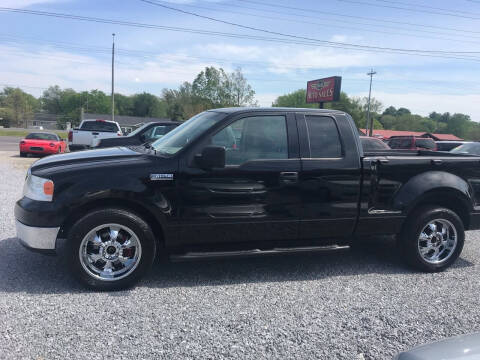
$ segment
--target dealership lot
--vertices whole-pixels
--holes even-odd
[[[133,290],[110,293],[89,292],[76,283],[65,270],[63,257],[49,257],[29,252],[19,245],[15,237],[13,206],[21,194],[25,173],[33,158],[20,159],[15,151],[0,151],[0,276],[0,358],[10,359],[39,358],[92,358],[252,358],[389,359],[397,352],[424,342],[480,330],[480,259],[480,232],[468,232],[465,250],[455,265],[444,273],[426,274],[413,272],[401,264],[391,242],[369,243],[363,250],[332,253],[179,263],[157,263],[150,275]]]

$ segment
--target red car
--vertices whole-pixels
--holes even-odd
[[[24,158],[28,154],[48,155],[51,154],[63,153],[66,147],[66,143],[55,133],[29,133],[25,138],[21,140],[19,146],[20,152],[20,156]]]
[[[413,136],[393,136],[389,138],[388,144],[391,149],[412,150],[428,150],[435,151],[437,150],[437,146],[434,140],[430,138],[425,138]]]

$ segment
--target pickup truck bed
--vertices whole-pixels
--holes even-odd
[[[363,153],[356,128],[351,117],[344,112],[331,110],[279,108],[229,108],[208,111],[197,115],[148,146],[110,148],[48,157],[38,161],[30,168],[24,195],[15,208],[19,240],[28,248],[45,251],[55,251],[57,238],[66,239],[72,272],[86,285],[98,289],[119,289],[135,283],[148,269],[157,253],[184,259],[208,256],[273,253],[288,251],[308,251],[354,245],[364,236],[397,235],[401,255],[411,266],[424,271],[440,271],[450,266],[459,256],[463,247],[465,230],[480,228],[480,157],[424,151],[387,151]],[[45,189],[55,189],[51,195],[41,194],[41,183]]]

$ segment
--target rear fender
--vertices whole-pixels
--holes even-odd
[[[468,183],[460,177],[450,173],[439,171],[429,171],[412,177],[405,185],[401,187],[394,197],[393,202],[393,207],[406,213],[415,208],[417,204],[421,203],[433,194],[440,198],[444,193],[446,197],[452,197],[462,203],[462,206],[467,207],[467,211],[472,211],[474,203],[472,191]],[[432,201],[437,200],[441,203],[442,199],[432,198]],[[459,204],[452,204],[453,207]]]

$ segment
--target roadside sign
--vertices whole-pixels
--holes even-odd
[[[321,79],[308,81],[307,84],[306,103],[320,103],[338,101],[340,97],[341,81],[341,77],[337,76],[326,78]]]

